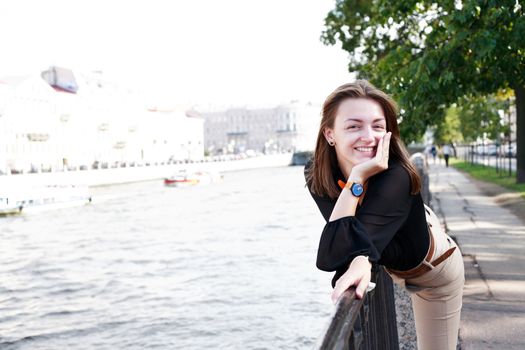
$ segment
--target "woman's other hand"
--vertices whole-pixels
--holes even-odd
[[[389,147],[390,146],[391,132],[388,132],[381,138],[379,140],[376,152],[375,157],[362,163],[358,164],[353,167],[350,175],[347,181],[362,183],[371,177],[387,169],[388,169]]]
[[[352,262],[347,270],[336,282],[331,298],[333,303],[335,304],[339,298],[346,290],[352,286],[356,286],[356,296],[360,299],[363,297],[371,279],[371,264],[366,256],[357,256]]]

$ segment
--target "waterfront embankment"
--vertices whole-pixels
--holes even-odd
[[[153,166],[82,170],[73,171],[8,175],[0,176],[0,188],[10,188],[22,186],[34,186],[59,185],[65,184],[70,185],[77,185],[98,186],[127,183],[151,180],[167,177],[181,170],[193,171],[218,172],[222,173],[224,172],[281,166],[285,166],[291,163],[292,153],[284,153],[282,154],[268,155],[237,160],[172,164]]]

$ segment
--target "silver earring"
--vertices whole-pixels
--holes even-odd
[[[335,145],[335,141],[333,140],[332,140],[328,141],[328,142],[330,146],[334,146]]]

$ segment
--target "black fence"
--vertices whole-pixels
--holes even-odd
[[[350,288],[341,296],[336,305],[325,333],[318,341],[316,348],[321,350],[363,349],[394,350],[399,349],[393,285],[390,277],[381,266],[373,275],[372,279],[376,284],[375,288],[361,299],[356,299],[355,288]]]
[[[504,143],[493,143],[487,142],[485,143],[475,143],[455,146],[455,156],[469,163],[482,165],[495,168],[495,171],[499,173],[503,176],[512,176],[512,172],[516,171],[516,142]]]

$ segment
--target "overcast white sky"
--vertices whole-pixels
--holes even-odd
[[[3,0],[0,4],[0,76],[30,73],[55,65],[86,70],[102,70],[108,78],[139,86],[143,90],[179,104],[221,105],[272,104],[298,99],[303,101],[322,102],[328,93],[341,84],[350,80],[351,76],[347,71],[347,54],[338,47],[326,47],[319,40],[325,15],[333,6],[334,0],[141,0],[120,1],[99,0]]]

